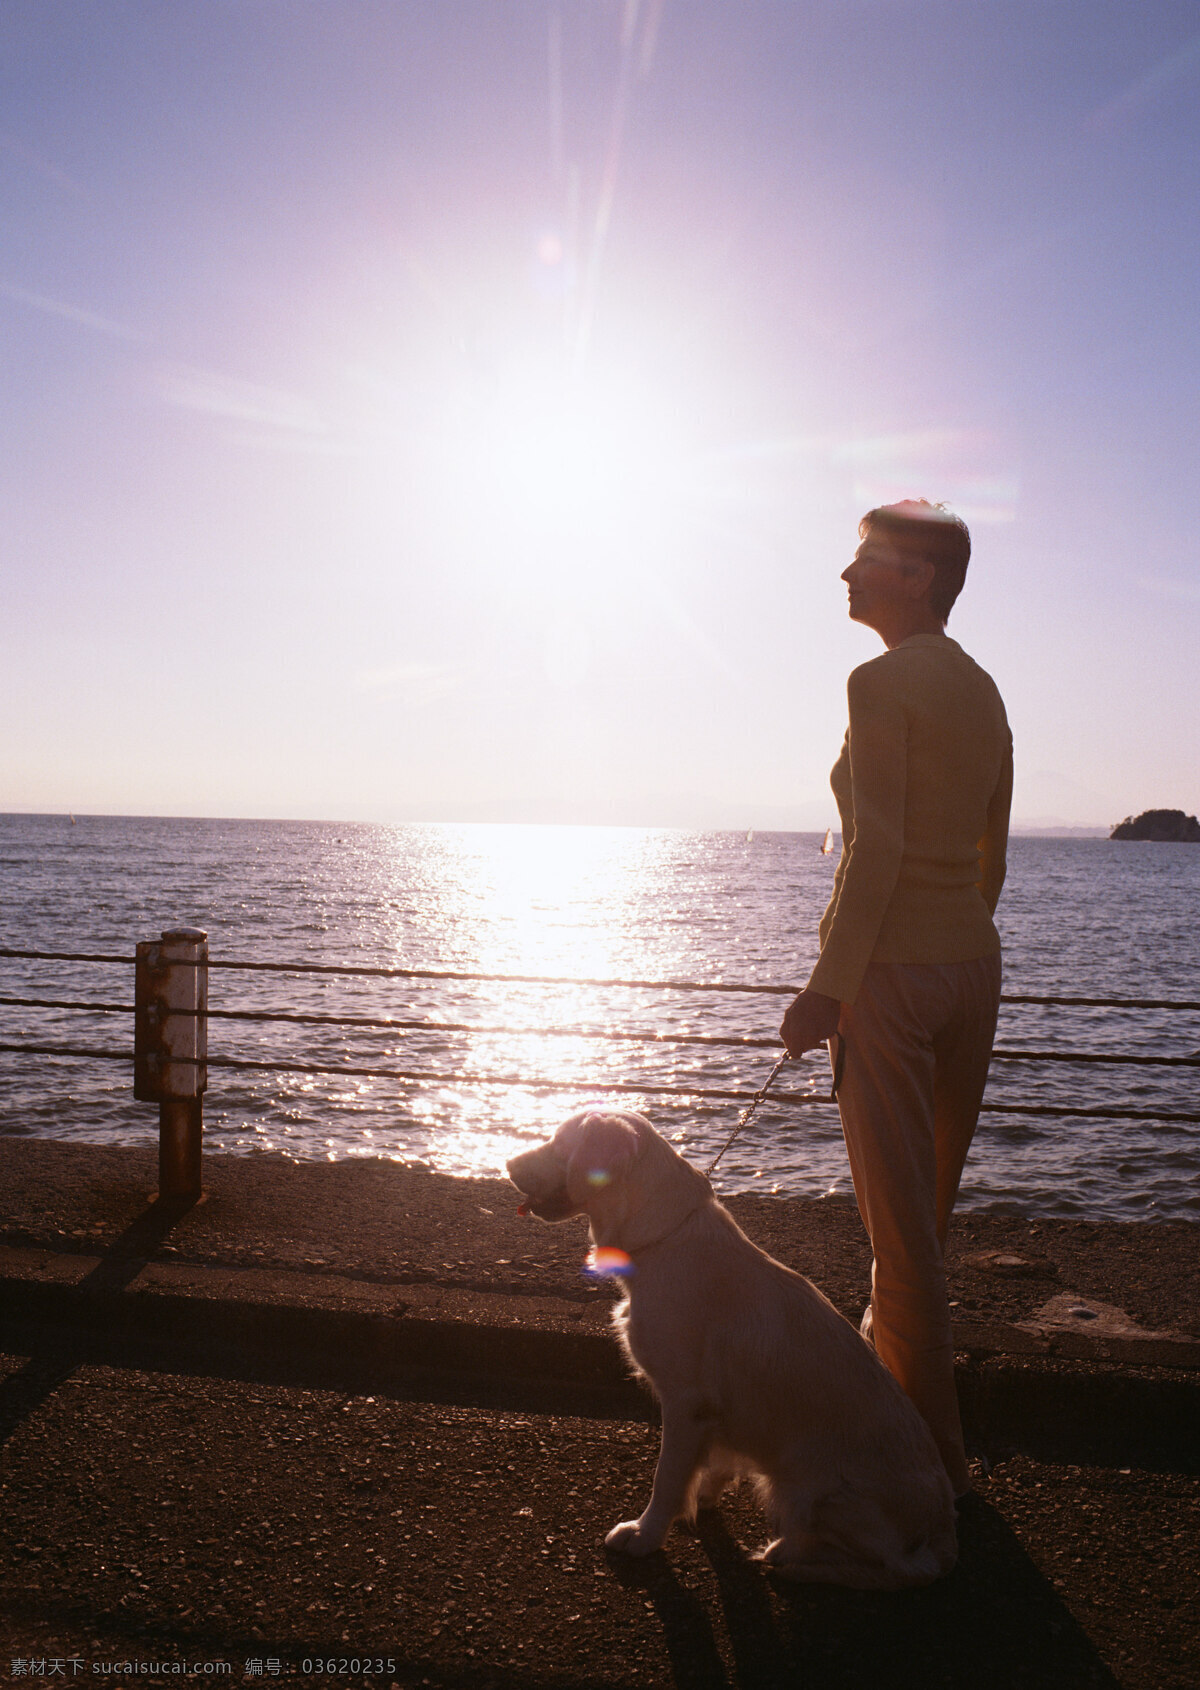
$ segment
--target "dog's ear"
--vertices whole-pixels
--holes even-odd
[[[637,1132],[622,1117],[597,1113],[587,1116],[581,1124],[581,1131],[567,1167],[567,1189],[573,1199],[584,1207],[601,1191],[628,1174],[638,1153],[639,1143]]]

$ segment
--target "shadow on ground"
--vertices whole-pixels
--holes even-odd
[[[614,1581],[653,1604],[678,1690],[964,1690],[1119,1690],[1118,1682],[996,1510],[975,1498],[961,1527],[961,1563],[951,1576],[925,1591],[868,1594],[830,1587],[798,1586],[765,1572],[738,1546],[717,1514],[702,1517],[698,1536],[716,1577],[719,1607],[710,1607],[682,1581],[665,1554],[638,1561],[609,1557]],[[79,1637],[103,1635],[108,1646],[89,1650],[94,1673],[100,1661],[151,1655],[244,1662],[267,1653],[259,1635],[230,1627],[141,1624],[118,1612],[95,1614],[68,1600],[40,1604],[36,1619]],[[390,1682],[436,1690],[631,1690],[627,1671],[575,1673],[568,1658],[552,1666],[532,1660],[518,1669],[480,1662],[454,1664],[403,1648],[388,1650]],[[315,1652],[313,1638],[273,1635],[269,1652],[295,1664]],[[5,1604],[10,1621],[34,1620],[19,1600]],[[726,1649],[719,1646],[713,1619],[724,1621]]]
[[[144,1211],[116,1239],[93,1270],[78,1284],[80,1293],[97,1295],[119,1293],[131,1283],[185,1214],[195,1206],[195,1198],[165,1199],[155,1196]],[[22,1369],[0,1381],[0,1447],[16,1431],[87,1358],[87,1347],[75,1335],[53,1336],[45,1353],[34,1354]]]
[[[797,1685],[845,1690],[1063,1690],[1119,1690],[1118,1682],[994,1507],[972,1497],[960,1526],[960,1562],[952,1575],[924,1591],[879,1593],[795,1584],[764,1572],[736,1543],[717,1514],[702,1515],[698,1533],[717,1580],[733,1661],[731,1670],[722,1660],[706,1608],[680,1582],[665,1559],[612,1564],[617,1580],[645,1591],[659,1615],[680,1690],[796,1690]]]

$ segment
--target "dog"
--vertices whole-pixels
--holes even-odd
[[[609,1549],[643,1557],[660,1550],[674,1522],[716,1502],[725,1486],[743,1476],[754,1477],[776,1537],[759,1554],[767,1565],[796,1579],[870,1589],[898,1589],[929,1584],[952,1569],[957,1557],[954,1499],[950,1482],[927,1425],[871,1347],[810,1282],[757,1249],[716,1199],[707,1178],[688,1164],[638,1113],[590,1110],[572,1115],[546,1144],[509,1160],[507,1174],[526,1200],[523,1207],[547,1222],[587,1214],[595,1247],[627,1260],[624,1301],[614,1316],[615,1329],[636,1373],[648,1380],[661,1405],[661,1448],[649,1502],[640,1518],[615,1525],[604,1540]]]

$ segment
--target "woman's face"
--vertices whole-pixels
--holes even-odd
[[[849,566],[842,572],[841,579],[848,585],[849,617],[885,635],[898,623],[911,617],[915,607],[927,591],[933,577],[932,566],[903,552],[884,535],[868,531]]]

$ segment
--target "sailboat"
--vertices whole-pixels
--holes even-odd
[[[824,838],[820,847],[820,853],[823,855],[831,854],[833,850],[833,832],[831,828],[827,828]]]

